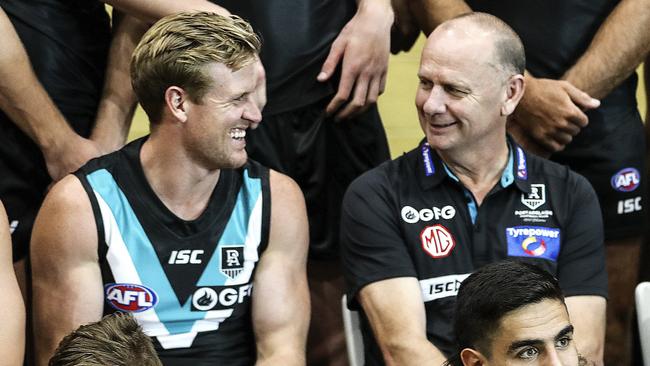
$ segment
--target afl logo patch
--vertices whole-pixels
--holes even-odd
[[[123,283],[115,283],[105,285],[105,299],[112,307],[120,311],[127,312],[142,312],[154,307],[158,301],[158,296],[153,290],[143,285]]]
[[[447,257],[454,248],[456,244],[452,234],[451,234],[447,228],[439,224],[431,226],[427,226],[420,234],[423,249],[432,257],[437,259]]]
[[[641,177],[639,172],[637,169],[630,167],[621,170],[611,177],[611,184],[614,189],[621,192],[629,192],[633,191],[639,187]]]

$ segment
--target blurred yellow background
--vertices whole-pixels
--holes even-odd
[[[388,137],[392,156],[396,157],[407,151],[411,150],[416,145],[423,135],[420,129],[414,104],[415,93],[418,82],[417,72],[421,50],[424,43],[424,37],[421,37],[410,52],[400,54],[395,56],[391,55],[385,93],[379,99],[379,108]],[[146,117],[142,110],[138,108],[129,136],[130,140],[148,133],[148,125]],[[641,115],[645,117],[646,105],[645,90],[642,83],[643,78],[640,67],[639,72],[639,79],[638,98]]]

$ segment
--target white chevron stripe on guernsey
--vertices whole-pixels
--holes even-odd
[[[109,248],[106,257],[109,264],[116,283],[127,283],[143,285],[129,254],[112,211],[100,194],[94,192],[101,212],[104,229],[105,241]],[[161,323],[154,309],[153,308],[141,312],[132,314],[148,335],[167,335],[169,333],[165,326]]]
[[[234,285],[247,283],[252,275],[255,264],[259,260],[257,250],[259,246],[261,239],[262,209],[263,203],[262,194],[260,194],[257,199],[249,219],[244,247],[244,267],[243,272],[234,279],[230,279],[226,280],[225,285]],[[207,311],[204,320],[197,320],[192,329],[193,332],[199,332],[217,329],[220,322],[230,316],[233,310],[217,310],[215,311]],[[226,316],[224,312],[229,312]]]

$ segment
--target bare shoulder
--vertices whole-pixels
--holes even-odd
[[[68,175],[53,186],[47,195],[35,221],[32,237],[32,253],[38,256],[48,254],[52,251],[59,253],[64,252],[73,256],[96,253],[97,234],[91,204],[86,192],[78,178],[72,175]]]
[[[269,239],[269,248],[278,247],[291,246],[299,252],[305,251],[308,244],[308,227],[306,210],[304,197],[302,192],[297,184],[294,180],[287,176],[278,172],[271,170],[269,179],[271,195],[271,227]]]
[[[304,197],[298,185],[293,179],[286,175],[278,172],[274,170],[270,170],[269,177],[271,194],[273,199],[277,197],[280,200],[285,202],[294,200],[301,201],[304,205]]]

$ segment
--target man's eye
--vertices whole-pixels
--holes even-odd
[[[452,86],[445,86],[445,91],[454,96],[459,97],[463,97],[467,95],[469,93],[465,91]]]
[[[430,81],[426,80],[420,79],[420,83],[419,83],[421,88],[425,90],[429,90],[431,89],[433,85]]]
[[[527,360],[534,359],[539,353],[539,351],[534,347],[530,347],[524,349],[517,354],[518,358]]]
[[[571,343],[572,339],[571,337],[564,337],[556,341],[556,347],[559,349],[564,349],[568,347]]]

